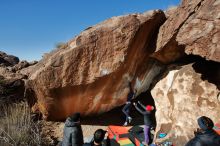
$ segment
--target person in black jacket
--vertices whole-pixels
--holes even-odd
[[[125,115],[126,116],[126,120],[123,126],[127,126],[130,122],[131,123],[132,118],[129,116],[131,115],[129,115],[132,104],[131,101],[135,96],[135,92],[137,91],[134,92],[132,88],[131,82],[129,82],[129,88],[130,90],[127,96],[127,100],[125,105],[122,110],[122,111]]]
[[[99,129],[95,131],[93,139],[90,143],[86,143],[82,146],[109,146],[109,142],[107,138],[107,140],[104,140],[105,136],[105,135],[107,131],[106,131],[102,129]]]
[[[195,137],[188,142],[185,146],[220,146],[220,135],[217,134],[213,129],[214,125],[213,121],[209,118],[205,116],[201,116],[203,117],[198,118],[198,124],[200,128],[199,130],[198,128],[196,132],[194,132],[195,136]]]
[[[144,116],[144,135],[145,139],[143,143],[145,145],[149,144],[150,138],[150,130],[152,126],[152,122],[151,113],[153,111],[154,107],[150,105],[145,106],[140,102],[138,100],[138,104],[134,103],[135,108]],[[140,108],[138,107],[140,106]],[[138,105],[139,103],[139,106]]]
[[[80,121],[80,113],[76,113],[66,119],[63,133],[63,137],[62,146],[82,146],[84,142],[83,141],[83,134]]]

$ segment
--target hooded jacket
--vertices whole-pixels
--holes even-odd
[[[79,121],[75,122],[73,121],[69,118],[67,118],[67,120],[65,122],[63,137],[62,146],[82,146],[83,144],[83,135],[81,125]]]
[[[91,143],[86,143],[82,146],[110,146],[110,140],[108,138],[107,140],[103,140],[103,142],[99,145],[94,145],[94,141],[89,142]]]
[[[197,133],[194,138],[189,141],[185,146],[220,146],[220,135],[219,135],[213,130],[208,130],[204,132]]]

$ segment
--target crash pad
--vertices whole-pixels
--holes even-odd
[[[132,127],[129,131],[129,137],[132,142],[137,146],[145,146],[141,143],[144,141],[144,135],[143,128],[139,126],[136,126]]]
[[[108,125],[108,129],[107,132],[108,130],[108,135],[109,139],[115,139],[117,141],[125,139],[127,139],[129,134],[128,130],[132,127],[117,126],[110,125],[109,127]]]
[[[127,139],[120,140],[117,142],[121,145],[119,146],[135,146],[130,140],[129,138],[125,138]]]
[[[218,123],[216,124],[215,125],[213,129],[220,135],[220,123]]]

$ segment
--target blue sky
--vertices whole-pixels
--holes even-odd
[[[27,60],[29,61],[42,59],[41,58],[43,54],[51,51],[56,46],[54,45],[60,42],[66,42],[81,32],[81,31],[90,26],[98,23],[113,16],[117,16],[137,12],[143,12],[154,9],[162,9],[164,10],[171,6],[178,5],[181,0],[77,0],[8,0],[0,0],[0,50],[12,55],[18,56],[22,60]]]

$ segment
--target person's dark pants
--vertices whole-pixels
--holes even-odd
[[[131,102],[127,102],[125,106],[124,106],[122,110],[123,112],[126,116],[126,122],[130,122],[129,121],[128,117],[130,117],[129,114],[130,112]]]

